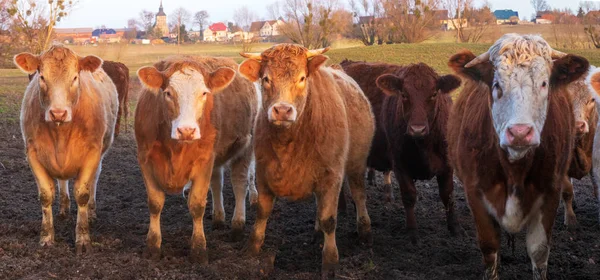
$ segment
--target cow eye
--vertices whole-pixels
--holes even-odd
[[[544,89],[547,85],[547,83],[545,80],[542,84],[542,86]]]
[[[431,100],[435,100],[437,96],[437,92],[433,94],[430,98]]]
[[[169,91],[164,91],[165,96],[169,98],[171,98],[171,92]]]
[[[590,104],[595,102],[595,98],[591,98],[588,103]]]
[[[79,77],[75,76],[73,80],[73,82],[77,81],[77,78]]]
[[[303,75],[300,79],[300,82],[304,82],[305,81],[305,77]]]
[[[203,96],[206,96],[208,93],[209,92],[203,92]]]
[[[493,85],[493,86],[495,89],[499,89],[500,87],[498,82],[495,82]]]
[[[269,83],[269,78],[265,76],[264,78],[263,76],[263,82],[265,83]]]
[[[45,80],[44,76],[40,75],[41,82],[42,81],[46,82],[45,81]]]

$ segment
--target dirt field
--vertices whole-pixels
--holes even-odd
[[[205,224],[210,262],[205,268],[191,263],[187,259],[192,228],[191,217],[182,196],[168,196],[162,216],[163,256],[158,263],[142,258],[148,224],[148,214],[145,189],[136,160],[136,148],[131,125],[117,138],[112,149],[105,159],[98,190],[98,219],[91,229],[94,253],[80,258],[75,256],[74,241],[76,206],[72,201],[71,221],[55,220],[56,244],[53,248],[42,248],[38,245],[41,217],[35,182],[25,158],[18,120],[18,113],[26,78],[0,77],[0,220],[0,279],[255,279],[259,278],[282,279],[318,279],[321,261],[320,245],[312,243],[315,212],[314,201],[291,202],[278,200],[268,225],[263,253],[257,258],[246,258],[240,254],[244,242],[230,242],[228,230],[212,230],[208,207]],[[340,256],[340,264],[337,279],[480,279],[483,268],[471,216],[460,185],[456,187],[457,214],[459,222],[464,229],[463,234],[452,238],[446,229],[445,216],[435,181],[418,183],[419,198],[417,209],[420,242],[416,245],[410,244],[404,225],[404,211],[401,205],[391,211],[385,210],[382,203],[382,189],[369,186],[368,195],[369,214],[372,220],[374,243],[371,249],[357,245],[353,205],[348,204],[348,214],[340,215],[337,230],[337,240]],[[557,217],[553,235],[553,243],[549,263],[549,275],[551,279],[598,279],[600,272],[600,229],[598,218],[597,202],[593,198],[590,180],[576,182],[576,211],[580,226],[573,232],[568,232],[563,225],[562,207]],[[531,265],[526,253],[524,233],[518,234],[514,255],[504,241],[501,256],[501,276],[505,279],[531,279]],[[227,177],[225,191],[226,210],[229,219],[233,210],[233,194]],[[254,221],[255,210],[249,206],[245,239]],[[382,177],[378,174],[378,184],[382,185]],[[399,199],[399,189],[395,184],[395,191]],[[54,214],[58,212],[55,198]]]

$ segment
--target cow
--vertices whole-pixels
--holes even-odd
[[[277,196],[299,201],[314,194],[317,206],[317,217],[315,221],[315,233],[323,231],[324,239],[322,258],[322,277],[329,277],[335,274],[335,268],[339,260],[335,237],[338,201],[343,180],[347,179],[356,206],[358,235],[361,241],[371,244],[371,224],[367,209],[364,176],[366,169],[366,162],[374,131],[374,118],[367,99],[355,81],[341,70],[323,66],[328,58],[323,54],[329,48],[312,50],[293,44],[278,44],[260,53],[241,53],[246,59],[239,67],[240,73],[249,80],[260,84],[262,105],[254,130],[256,139],[254,143],[258,197],[257,215],[253,231],[244,252],[252,255],[258,254],[264,242],[266,225]]]
[[[591,172],[592,164],[593,145],[598,119],[595,102],[594,93],[588,87],[585,80],[588,76],[583,76],[570,84],[567,88],[572,100],[575,123],[574,143],[575,143],[570,166],[568,172],[568,177],[575,178],[580,180]],[[564,223],[568,228],[573,229],[577,223],[576,216],[573,210],[573,200],[574,194],[572,182],[566,177],[564,181],[562,196],[565,212]],[[595,180],[592,180],[595,193],[597,188]],[[591,66],[589,71],[593,71],[595,67]]]
[[[62,200],[68,196],[67,180],[75,178],[74,187],[75,199],[77,204],[76,247],[76,254],[91,253],[88,216],[95,216],[95,195],[103,158],[112,143],[118,105],[116,87],[101,67],[103,61],[95,56],[81,57],[68,48],[61,45],[54,45],[39,55],[28,53],[20,53],[14,57],[15,64],[26,74],[35,74],[25,91],[21,111],[20,120],[27,158],[37,183],[42,211],[42,226],[40,236],[40,246],[52,246],[55,238],[52,208],[56,186],[54,180],[58,180],[61,192],[60,216],[65,218],[68,214],[69,204]]]
[[[421,63],[404,66],[385,63],[352,62],[345,59],[341,64],[347,74],[356,80],[369,100],[376,118],[376,131],[368,161],[368,167],[385,172],[385,182],[386,200],[393,200],[389,170],[393,169],[400,186],[403,202],[406,212],[406,225],[413,243],[417,240],[417,228],[415,214],[416,193],[415,180],[428,180],[435,176],[438,182],[440,195],[446,211],[448,228],[453,234],[456,230],[456,220],[454,216],[453,183],[453,172],[447,161],[446,124],[452,103],[449,93],[460,86],[460,79],[453,75],[440,76],[428,65]]]
[[[566,176],[573,147],[573,137],[574,121],[572,105],[566,86],[587,72],[589,64],[585,58],[573,55],[566,55],[552,49],[544,39],[537,35],[505,34],[492,45],[488,51],[478,56],[467,50],[461,51],[451,57],[448,64],[465,82],[461,93],[455,101],[449,119],[447,136],[450,162],[463,186],[476,226],[477,236],[485,267],[484,279],[498,279],[498,266],[501,228],[512,234],[527,227],[526,241],[528,254],[532,263],[534,279],[547,279],[547,267],[552,230],[561,193],[562,179]]]
[[[128,112],[128,103],[129,81],[129,68],[122,63],[104,60],[102,66],[102,68],[111,79],[115,85],[117,89],[118,95],[119,105],[117,117],[117,121],[115,126],[114,135],[115,139],[119,135],[120,129],[120,125],[124,117],[126,123],[127,122]],[[35,75],[34,73],[28,75],[29,81],[31,81]]]
[[[594,94],[594,98],[597,109],[595,110],[600,118],[600,110],[598,110],[598,106],[600,106],[600,68],[594,68],[589,74],[586,80],[586,84],[587,84],[590,90]],[[592,163],[592,172],[593,178],[600,178],[600,128],[596,127],[594,139],[593,150]],[[599,221],[600,219],[600,187],[597,183],[595,186],[595,192],[596,197],[599,201],[598,207],[599,211]],[[598,122],[597,126],[600,126],[600,122]]]
[[[213,196],[213,229],[224,226],[225,220],[222,192],[224,167],[231,166],[231,176],[236,203],[232,223],[232,237],[238,241],[242,236],[245,222],[245,209],[246,185],[253,156],[252,149],[252,129],[257,112],[258,104],[255,87],[236,73],[237,65],[232,59],[190,56],[174,56],[138,70],[138,76],[143,86],[135,113],[135,136],[138,148],[138,159],[147,191],[150,220],[144,255],[148,258],[156,260],[160,258],[161,242],[160,215],[163,208],[166,194],[177,194],[188,188],[188,207],[193,220],[193,231],[190,257],[193,262],[207,265],[208,259],[203,221],[209,185]],[[256,190],[251,186],[251,199],[256,200]]]

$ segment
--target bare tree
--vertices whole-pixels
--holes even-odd
[[[242,6],[239,8],[234,10],[233,18],[236,25],[241,28],[245,31],[248,32],[253,21],[255,21],[258,17],[257,15],[246,6]]]
[[[172,13],[170,25],[175,28],[178,35],[177,38],[178,38],[177,43],[180,44],[183,40],[181,39],[183,39],[181,35],[181,26],[183,26],[187,25],[190,21],[191,17],[191,13],[183,7],[179,7]]]
[[[530,2],[534,9],[536,13],[549,10],[550,8],[546,0],[530,0]]]
[[[600,48],[600,4],[594,3],[590,1],[586,1],[581,3],[580,4],[585,12],[585,15],[583,19],[584,27],[584,31],[591,42],[595,48]]]
[[[137,36],[137,31],[139,23],[135,18],[132,18],[128,20],[128,29],[126,33],[125,34],[125,38],[130,39],[135,39]]]
[[[374,45],[376,42],[380,44],[383,42],[382,37],[382,29],[384,25],[381,18],[383,13],[382,0],[349,0],[349,2],[351,9],[354,14],[356,27],[355,28],[355,33],[365,45]]]
[[[142,10],[139,15],[139,20],[138,22],[140,29],[144,30],[147,34],[151,34],[152,32],[153,26],[155,19],[155,13],[146,10]]]
[[[438,0],[385,0],[383,6],[385,11],[386,23],[388,27],[388,41],[398,43],[419,43],[431,37],[439,27],[440,25],[435,16],[435,11],[439,5]]]
[[[9,15],[13,18],[12,29],[17,33],[14,35],[22,36],[27,39],[27,44],[29,44],[30,51],[36,53],[48,48],[53,35],[54,26],[64,18],[68,16],[74,7],[77,5],[78,1],[52,0],[42,1],[44,0],[14,0],[8,2],[7,11]]]
[[[470,9],[472,9],[473,0],[446,0],[446,8],[448,9],[450,17],[448,20],[448,25],[452,27],[456,32],[456,38],[458,42],[468,42],[469,38],[464,34],[466,29],[468,25],[468,21],[466,15]]]
[[[208,20],[209,16],[208,12],[204,10],[203,10],[195,13],[193,20],[193,24],[198,25],[199,27],[200,34],[200,38],[203,39],[203,34],[204,26],[206,26],[208,24]]]

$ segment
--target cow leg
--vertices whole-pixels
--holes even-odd
[[[235,241],[239,241],[243,236],[246,214],[246,205],[245,200],[248,188],[247,187],[247,183],[249,183],[249,174],[250,166],[252,163],[252,149],[249,147],[241,157],[232,163],[231,168],[231,177],[234,193],[236,204],[232,221],[232,239]]]
[[[55,234],[54,229],[52,208],[55,192],[55,181],[48,173],[35,156],[28,152],[28,159],[38,187],[38,193],[42,211],[42,219],[39,244],[42,246],[52,246],[54,243],[54,238]]]
[[[211,192],[212,196],[212,226],[213,230],[224,229],[225,227],[225,214],[223,202],[223,196],[222,192],[223,182],[223,168],[219,167],[218,168],[214,168],[210,183]]]
[[[346,196],[344,190],[345,189],[350,188],[348,187],[349,183],[348,180],[344,180],[342,187],[340,191],[338,202],[338,214],[343,215],[345,215],[347,212],[347,205]],[[364,176],[362,176],[363,178],[364,181]]]
[[[473,194],[467,193],[467,200],[473,216],[476,228],[478,242],[480,250],[482,254],[485,267],[484,279],[498,279],[499,255],[499,251],[501,239],[501,232],[498,224],[488,212],[483,202],[479,196],[479,194]],[[469,188],[465,186],[465,190],[474,188]]]
[[[385,202],[390,209],[393,209],[393,205],[395,201],[392,184],[391,174],[391,170],[384,172],[384,192]]]
[[[79,255],[85,253],[91,253],[92,247],[89,232],[89,218],[88,214],[89,206],[89,202],[91,198],[91,192],[93,187],[97,181],[97,176],[101,160],[100,150],[96,156],[89,156],[88,160],[80,172],[78,177],[75,181],[74,186],[75,199],[77,204],[78,211],[77,215],[76,234],[76,253]]]
[[[60,204],[59,209],[59,218],[62,219],[66,219],[69,217],[70,209],[70,199],[68,185],[68,180],[58,180],[59,190]]]
[[[375,186],[375,170],[372,168],[368,168],[367,171],[367,181],[370,186]]]
[[[205,211],[209,186],[211,179],[210,177],[213,170],[207,170],[197,179],[193,180],[188,201],[188,207],[193,219],[193,234],[191,240],[191,246],[190,257],[192,261],[204,265],[208,265],[208,253],[206,247],[206,241],[203,224],[203,219]],[[217,170],[217,173],[222,173]]]
[[[249,166],[248,175],[248,184],[249,200],[251,205],[255,205],[258,201],[258,193],[256,187],[256,165],[254,156],[252,153],[252,158]],[[252,150],[252,147],[248,148]]]
[[[547,268],[552,231],[560,198],[560,194],[556,192],[555,196],[547,195],[544,199],[543,204],[539,213],[531,218],[528,227],[526,238],[527,251],[532,263],[533,275],[533,279],[547,279]]]
[[[366,188],[364,178],[364,168],[359,168],[358,171],[352,172],[348,171],[347,174],[348,174],[347,178],[350,188],[352,197],[355,204],[357,219],[356,217],[357,226],[357,230],[360,241],[370,246],[372,243],[371,222],[366,204],[367,195],[366,192]],[[343,190],[340,191],[343,193]]]
[[[564,223],[568,228],[569,230],[573,230],[577,223],[576,216],[573,209],[573,203],[574,191],[573,186],[569,179],[565,176],[562,181],[562,196],[565,214],[564,215]]]
[[[335,269],[338,265],[339,259],[338,251],[335,238],[335,234],[337,222],[337,211],[339,195],[343,183],[340,179],[332,178],[325,178],[322,183],[321,188],[317,190],[316,194],[317,198],[317,208],[319,227],[323,233],[324,241],[322,255],[322,278],[327,278],[335,276]],[[364,187],[364,171],[360,176]],[[357,206],[361,200],[357,201]]]
[[[402,199],[403,204],[406,212],[406,225],[409,236],[412,242],[415,243],[417,242],[417,227],[415,213],[415,206],[417,198],[416,188],[414,182],[412,178],[403,174],[400,170],[396,170],[395,173],[397,179],[398,179],[401,191]]]
[[[161,190],[151,174],[144,165],[141,165],[142,172],[146,188],[148,201],[147,200],[150,216],[149,227],[146,240],[146,248],[144,252],[144,257],[157,261],[160,259],[162,238],[160,220],[162,210],[164,206],[165,198],[165,194],[162,189]]]
[[[102,160],[101,158],[93,183],[89,186],[91,187],[90,192],[90,198],[88,203],[89,213],[89,218],[92,223],[96,218],[96,200],[97,186],[99,179],[100,174],[101,172]]]
[[[455,211],[455,204],[453,194],[454,187],[453,178],[453,171],[448,171],[436,176],[437,181],[439,190],[439,194],[444,206],[446,214],[447,221],[447,225],[448,229],[452,235],[456,234],[458,224],[454,213]]]
[[[254,255],[258,254],[264,242],[265,236],[265,232],[268,219],[271,214],[275,200],[275,196],[271,192],[266,185],[266,184],[260,175],[257,171],[258,202],[257,207],[257,213],[255,222],[252,233],[248,242],[244,250],[247,254]]]

